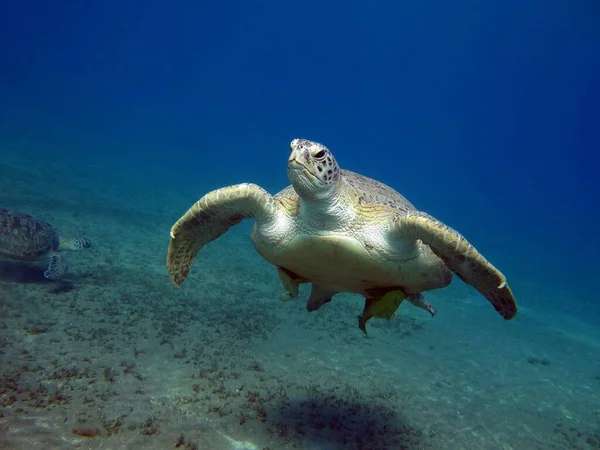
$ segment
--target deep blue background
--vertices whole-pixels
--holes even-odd
[[[565,1],[347,1],[343,2],[301,1],[160,2],[6,1],[0,2],[0,133],[4,137],[51,149],[55,157],[100,159],[130,168],[132,176],[148,184],[147,169],[171,172],[180,180],[198,186],[198,192],[242,181],[255,181],[274,192],[286,184],[285,169],[289,140],[298,136],[328,144],[344,167],[376,177],[403,192],[417,205],[460,230],[511,278],[527,279],[576,293],[585,302],[596,303],[594,291],[599,269],[598,153],[600,139],[600,5],[595,0]]]

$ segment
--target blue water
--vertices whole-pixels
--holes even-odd
[[[600,311],[597,295],[600,247],[599,171],[600,127],[600,6],[597,2],[523,1],[321,2],[156,2],[5,1],[0,6],[0,151],[6,165],[0,167],[2,205],[58,220],[64,210],[74,215],[67,225],[76,230],[79,204],[83,229],[87,210],[99,211],[95,224],[112,214],[122,223],[145,223],[135,235],[144,243],[143,231],[168,234],[169,227],[192,203],[209,190],[241,182],[255,182],[273,194],[288,184],[286,168],[290,140],[301,136],[329,146],[342,167],[381,180],[404,194],[417,206],[462,232],[508,278],[519,305],[534,316],[543,310],[559,330],[563,316],[587,324],[596,343]],[[161,265],[167,246],[158,239],[152,254]],[[590,373],[600,373],[598,357],[590,350]],[[35,163],[36,173],[27,184],[25,168]],[[555,448],[594,444],[562,441]],[[260,260],[248,247],[250,266]],[[589,387],[596,396],[600,388],[596,380]],[[598,419],[598,406],[585,420]],[[14,277],[0,282],[14,287]],[[548,350],[558,346],[548,337]],[[148,202],[141,214],[140,199]],[[111,258],[129,258],[128,252]]]

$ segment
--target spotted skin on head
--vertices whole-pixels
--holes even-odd
[[[295,139],[291,144],[292,152],[290,156],[290,161],[294,159],[302,161],[309,169],[311,174],[325,184],[328,185],[335,183],[340,177],[340,169],[337,162],[328,148],[321,144],[303,139]]]
[[[59,250],[67,250],[78,251],[87,248],[91,247],[91,241],[84,238],[75,237],[59,236]]]

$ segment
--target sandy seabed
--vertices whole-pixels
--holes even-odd
[[[521,310],[513,321],[504,322],[482,296],[456,279],[449,288],[426,294],[439,311],[435,317],[406,304],[391,321],[372,319],[367,337],[356,326],[363,305],[359,296],[341,296],[314,313],[305,312],[304,301],[279,302],[280,287],[275,269],[258,256],[248,238],[251,223],[240,225],[203,250],[185,284],[177,290],[169,281],[164,265],[170,226],[204,191],[204,186],[182,185],[158,174],[147,174],[140,182],[106,167],[65,164],[5,148],[0,149],[0,206],[26,212],[50,222],[62,234],[85,236],[93,241],[92,249],[67,254],[72,268],[66,279],[54,282],[43,279],[44,262],[29,264],[0,259],[0,449],[13,449],[381,449],[600,449],[600,338],[597,328],[582,319],[539,307],[554,294],[529,280],[510,280]]]

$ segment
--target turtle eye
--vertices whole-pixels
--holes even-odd
[[[325,156],[325,152],[326,151],[322,150],[318,152],[314,155],[315,158],[320,159],[324,157]]]

